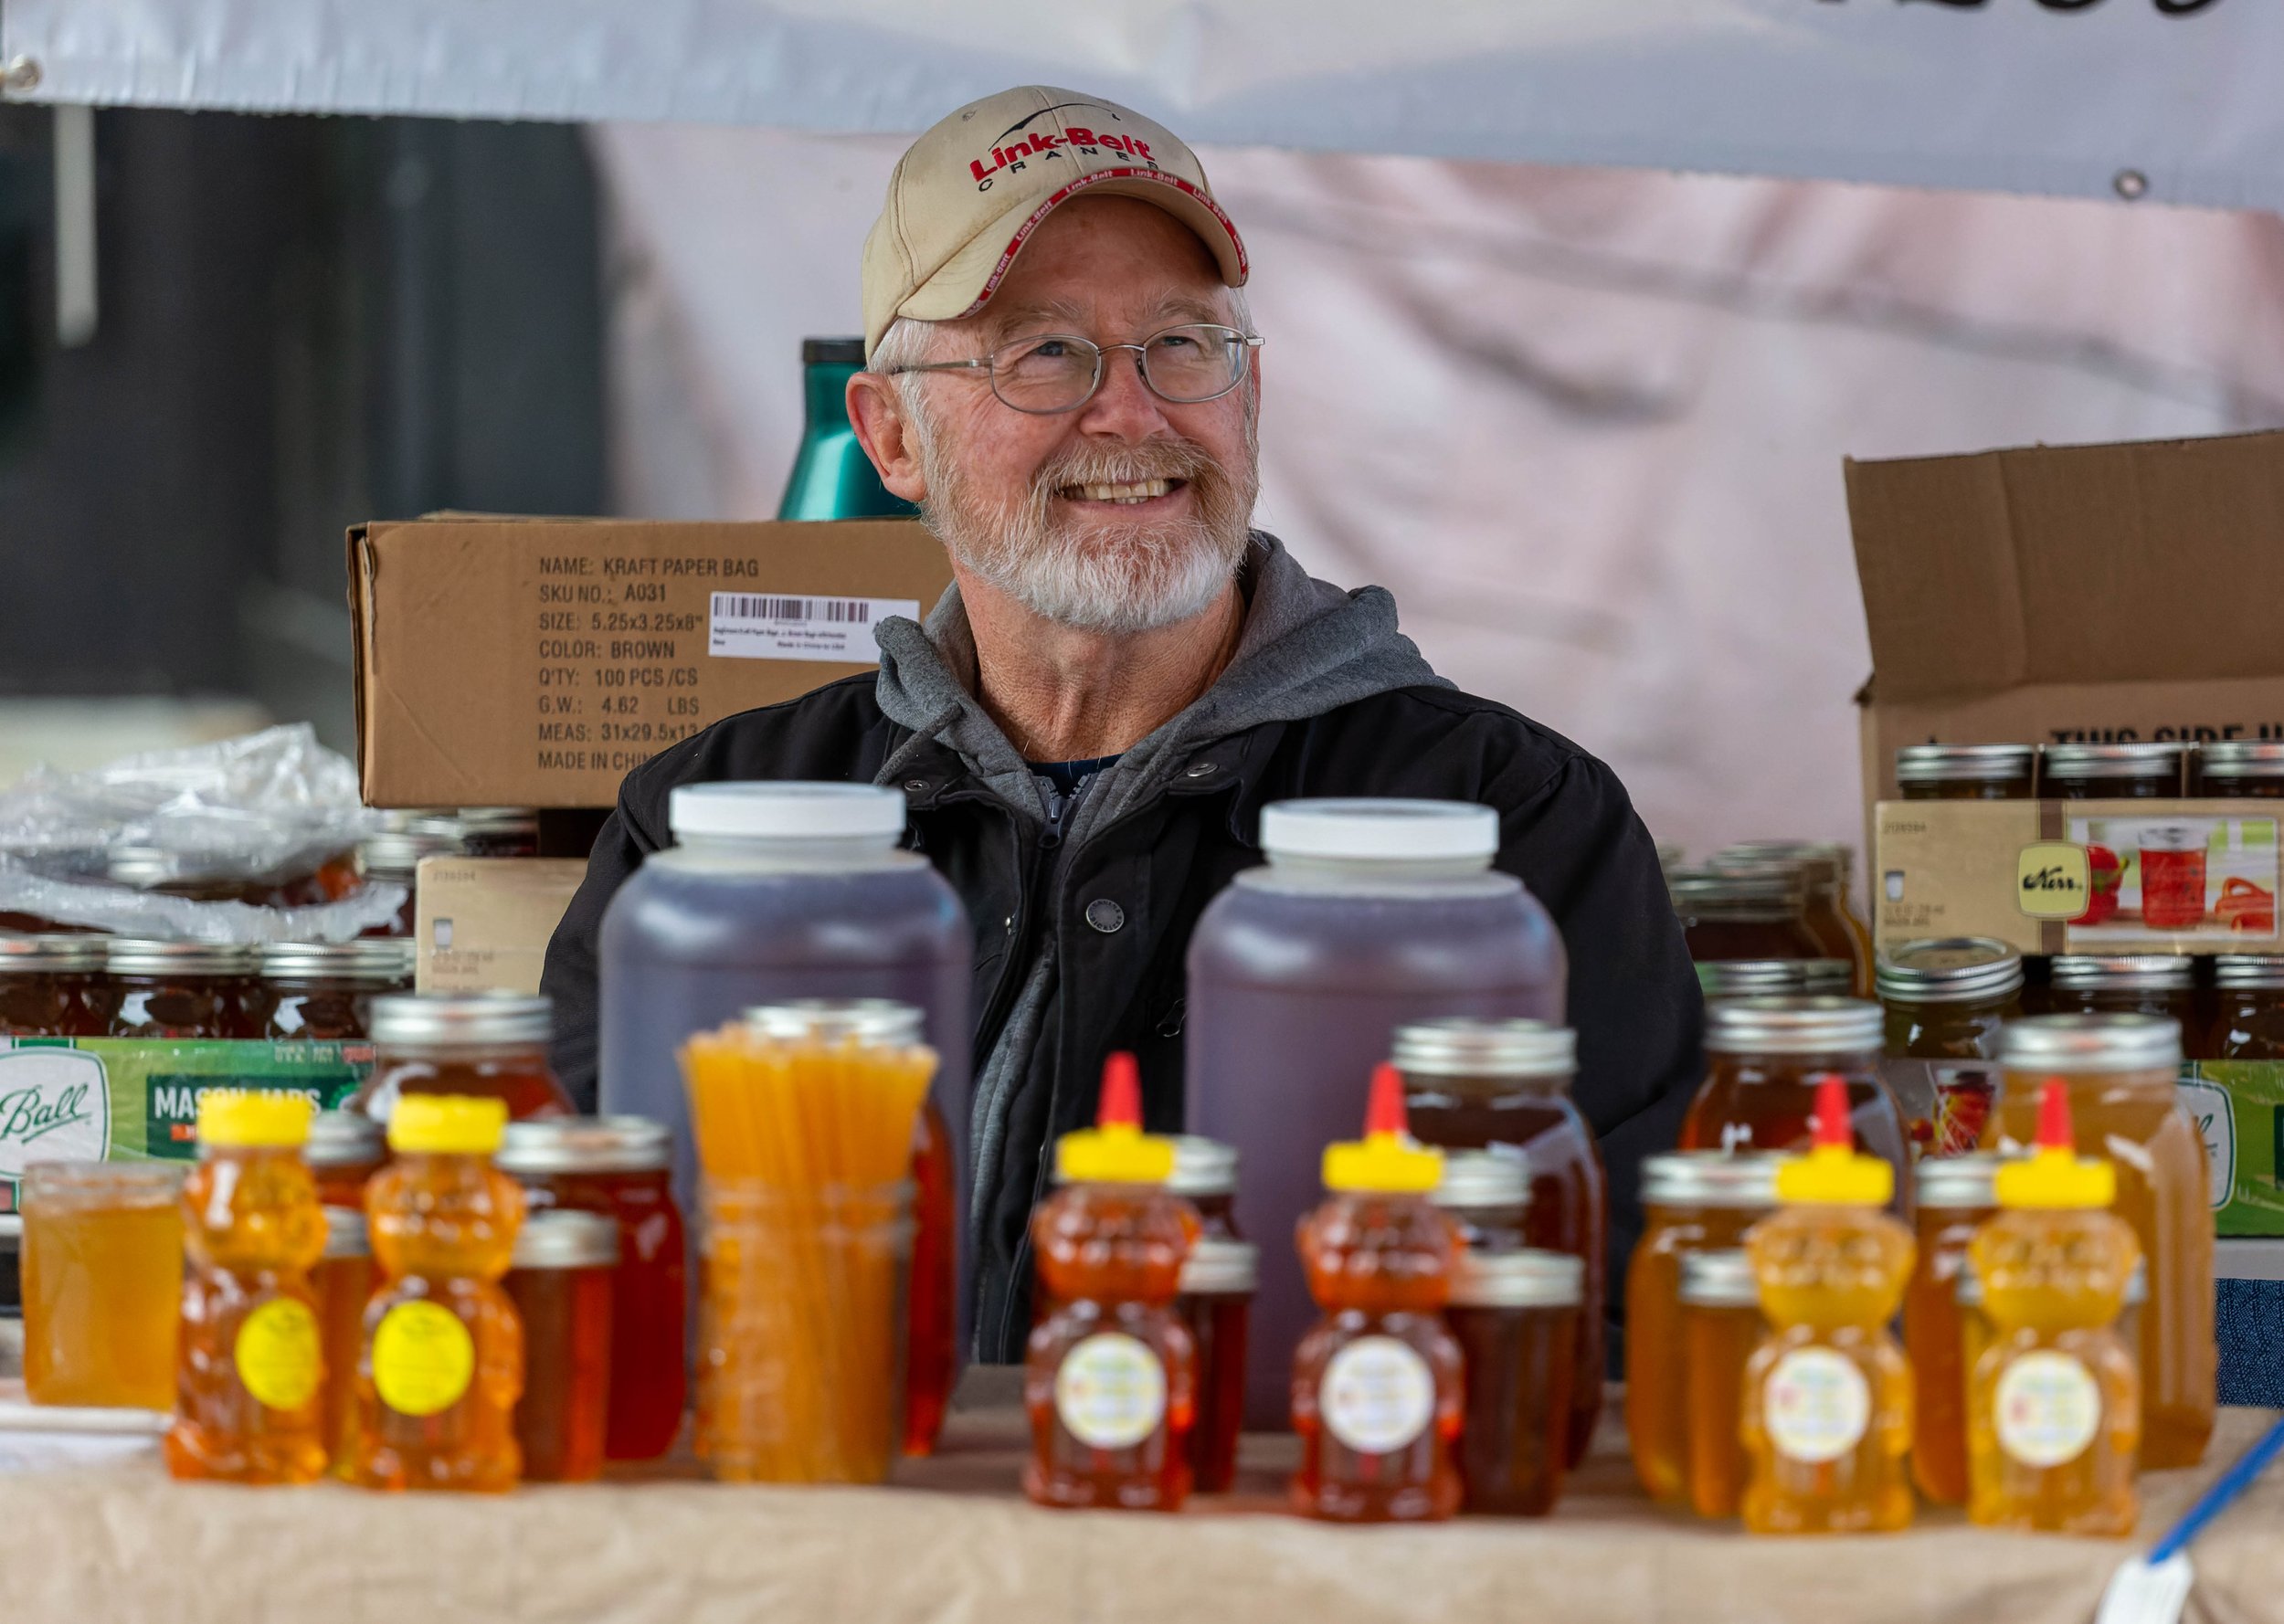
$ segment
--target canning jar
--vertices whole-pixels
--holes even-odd
[[[173,1409],[175,1397],[175,1341],[182,1291],[184,1247],[179,1196],[186,1168],[174,1162],[59,1161],[37,1163],[25,1169],[22,1186],[23,1376],[27,1396],[34,1404]]]
[[[1904,746],[1898,751],[1896,770],[1904,800],[2027,800],[2033,798],[2037,750],[2028,744],[1947,745],[1929,743]]]
[[[605,1461],[605,1432],[612,1370],[612,1274],[619,1255],[619,1230],[610,1217],[583,1211],[557,1209],[530,1212],[517,1231],[511,1266],[502,1282],[522,1323],[525,1377],[514,1410],[514,1429],[522,1457],[522,1478],[531,1482],[592,1482],[600,1476]]]
[[[1235,1221],[1234,1207],[1238,1186],[1238,1153],[1234,1147],[1197,1134],[1174,1135],[1175,1157],[1173,1171],[1166,1185],[1168,1192],[1189,1200],[1200,1218],[1203,1236],[1226,1239],[1241,1239]]]
[[[335,1475],[345,1475],[354,1424],[358,1364],[362,1349],[364,1313],[372,1293],[374,1271],[365,1215],[361,1208],[327,1205],[327,1245],[312,1279],[319,1299],[322,1364],[321,1412],[331,1469]]]
[[[2216,798],[2273,798],[2284,796],[2284,741],[2223,741],[2196,745],[2190,761],[2195,794]]]
[[[2022,955],[2010,945],[1991,938],[1958,937],[1908,941],[1881,954],[1876,981],[1885,1019],[1883,1073],[1907,1121],[1929,1123],[1925,1149],[1933,1155],[1959,1155],[1978,1144],[1996,1091],[2001,1023],[2018,1017],[2025,977]]]
[[[110,1028],[109,991],[104,975],[107,955],[104,937],[86,934],[41,934],[26,936],[0,935],[0,1035],[50,1038],[85,1038],[104,1036]]]
[[[1570,1391],[1579,1341],[1575,1323],[1581,1314],[1583,1265],[1571,1254],[1536,1250],[1487,1253],[1469,1250],[1461,1255],[1444,1315],[1464,1355],[1464,1423],[1454,1450],[1465,1510],[1483,1513],[1540,1516],[1554,1508],[1569,1462],[1568,1427],[1577,1409]]]
[[[2133,1013],[2164,1018],[2178,1022],[2184,1031],[2194,1023],[2194,960],[2183,954],[2127,954],[2123,955],[2062,955],[2051,960],[2047,1002],[2052,1014]]]
[[[339,1109],[318,1112],[312,1118],[303,1155],[317,1181],[321,1201],[329,1207],[363,1212],[365,1185],[370,1176],[389,1160],[383,1126],[363,1112]]]
[[[2047,798],[2066,800],[2166,798],[2182,795],[2184,746],[2178,743],[2055,743],[2045,746],[2042,765],[2042,792]]]
[[[266,1036],[273,1039],[369,1040],[372,999],[383,994],[410,991],[413,980],[413,944],[409,937],[360,939],[340,944],[271,944],[260,948],[261,1007]]]
[[[1796,867],[1807,889],[1805,919],[1829,955],[1850,965],[1850,992],[1858,997],[1870,996],[1874,947],[1869,929],[1855,912],[1851,899],[1853,852],[1845,844],[1795,839],[1764,839],[1734,844],[1723,849],[1711,862],[1714,868],[1740,872],[1770,865]]]
[[[1882,1007],[1868,1001],[1827,997],[1749,997],[1708,1006],[1705,1041],[1708,1070],[1683,1122],[1679,1147],[1686,1150],[1804,1151],[1810,1144],[1816,1078],[1835,1073],[1847,1085],[1854,1130],[1861,1150],[1889,1161],[1896,1170],[1898,1209],[1908,1198],[1907,1139],[1900,1113],[1881,1076]]]
[[[2038,1084],[2057,1076],[2068,1086],[2075,1144],[2079,1155],[2107,1158],[2117,1170],[2116,1212],[2131,1225],[2149,1264],[2149,1304],[2139,1336],[2143,1397],[2142,1464],[2157,1469],[2194,1465],[2202,1456],[2214,1422],[2216,1373],[2214,1226],[2207,1197],[2208,1164],[2201,1134],[2181,1105],[2175,1087],[2182,1061],[2181,1028],[2173,1018],[2141,1014],[2048,1015],[2011,1023],[2002,1036],[2005,1081],[1998,1111],[1985,1131],[1986,1147],[2025,1151],[2036,1142]]]
[[[412,832],[450,838],[463,855],[479,858],[528,858],[539,855],[538,815],[535,809],[511,807],[472,807],[448,813],[433,813],[411,820]]]
[[[607,1451],[612,1460],[649,1460],[665,1453],[680,1430],[686,1393],[686,1276],[684,1220],[671,1193],[671,1134],[665,1125],[640,1116],[532,1120],[509,1124],[494,1164],[523,1186],[530,1211],[582,1210],[610,1217],[619,1227],[619,1251],[611,1280],[612,1373],[608,1403]]]
[[[1666,875],[1669,895],[1693,960],[1824,958],[1833,956],[1830,946],[1807,921],[1807,882],[1796,869],[1765,865],[1747,871],[1698,868],[1674,870]]]
[[[504,993],[465,995],[385,995],[373,999],[371,1019],[375,1052],[374,1071],[347,1105],[386,1123],[401,1094],[415,1093],[473,1096],[503,1100],[513,1120],[571,1114],[572,1104],[549,1065],[548,1047],[553,1027],[551,1000],[542,996]]]
[[[2000,1158],[1988,1153],[1921,1159],[1917,1168],[1917,1250],[1903,1305],[1903,1336],[1914,1383],[1912,1470],[1915,1483],[1929,1501],[1947,1504],[1964,1504],[1969,1479],[1966,1430],[1966,1365],[1958,1301],[1958,1280],[1974,1230],[1996,1210],[1995,1178]]]
[[[1453,1150],[1444,1155],[1442,1178],[1429,1199],[1451,1219],[1464,1244],[1482,1253],[1511,1251],[1526,1248],[1530,1171],[1525,1155],[1509,1145],[1497,1150]]]
[[[260,1037],[259,988],[252,949],[197,942],[163,941],[113,937],[107,944],[107,970],[118,997],[107,1035],[113,1037],[234,1039]]]
[[[1772,996],[1849,995],[1852,987],[1852,967],[1847,961],[1835,959],[1700,960],[1695,966],[1704,1000]]]
[[[2284,1060],[2284,954],[2218,954],[2212,960],[2216,995],[2216,1012],[2200,1057],[2221,1060]]]
[[[1251,1243],[1208,1232],[1195,1243],[1182,1266],[1176,1308],[1195,1344],[1194,1412],[1188,1445],[1195,1492],[1225,1492],[1232,1482],[1244,1405],[1249,1308],[1258,1283],[1258,1248]]]
[[[1764,1329],[1757,1280],[1741,1248],[1685,1252],[1680,1260],[1681,1342],[1676,1352],[1685,1369],[1687,1445],[1686,1461],[1688,1503],[1698,1516],[1723,1520],[1739,1514],[1750,1468],[1739,1429],[1746,1367]]]
[[[367,883],[400,885],[407,893],[396,916],[366,930],[364,935],[413,937],[416,929],[418,865],[424,857],[461,855],[460,839],[449,836],[413,829],[384,830],[368,837],[358,848],[362,873]]]

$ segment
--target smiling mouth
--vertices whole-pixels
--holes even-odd
[[[1154,478],[1131,482],[1115,483],[1094,482],[1059,487],[1057,494],[1065,500],[1131,505],[1166,496],[1187,486],[1187,480]]]

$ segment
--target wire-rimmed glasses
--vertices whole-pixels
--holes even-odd
[[[1013,409],[1036,416],[1074,411],[1091,399],[1102,382],[1108,352],[1134,351],[1144,384],[1161,398],[1174,404],[1200,404],[1226,395],[1244,381],[1252,351],[1262,343],[1262,337],[1216,323],[1190,323],[1169,328],[1138,343],[1100,344],[1076,335],[1047,334],[1010,341],[980,357],[956,361],[910,364],[883,369],[883,375],[939,371],[984,371],[998,399]]]

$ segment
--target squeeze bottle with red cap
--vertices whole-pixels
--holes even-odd
[[[1419,1521],[1449,1517],[1458,1505],[1463,1488],[1452,1450],[1465,1414],[1462,1351],[1440,1313],[1449,1297],[1460,1239],[1450,1220],[1428,1198],[1443,1176],[1443,1155],[1408,1138],[1401,1075],[1386,1063],[1373,1073],[1364,1140],[1327,1146],[1322,1178],[1330,1196],[1301,1220],[1296,1239],[1311,1292],[1323,1313],[1293,1355],[1292,1422],[1302,1441],[1302,1464],[1291,1485],[1291,1500],[1304,1514],[1346,1522]]]
[[[2041,1087],[2036,1148],[2029,1158],[2003,1164],[1995,1175],[1999,1213],[1981,1225],[1969,1247],[1992,1338],[1968,1376],[1969,1515],[1978,1524],[2088,1535],[2124,1536],[2139,1517],[2133,1472],[2141,1428],[2137,1366],[2115,1326],[2141,1250],[2130,1224],[2111,1212],[2118,1179],[2110,1163],[2075,1155],[2067,1083],[2054,1078]]]
[[[1138,1077],[1133,1055],[1121,1052],[1105,1061],[1096,1127],[1063,1135],[1055,1144],[1056,1176],[1063,1187],[1035,1209],[1031,1231],[1042,1295],[1055,1305],[1029,1334],[1024,1393],[1035,1447],[1023,1474],[1026,1494],[1044,1506],[1178,1510],[1192,1484],[1186,1440],[1194,1416],[1194,1341],[1174,1308],[1183,1261],[1200,1232],[1200,1218],[1188,1202],[1166,1191],[1176,1155],[1171,1140],[1141,1133]]]
[[[1910,1272],[1915,1247],[1910,1231],[1883,1210],[1894,1194],[1894,1169],[1887,1160],[1856,1153],[1845,1081],[1831,1073],[1817,1079],[1813,1148],[1777,1170],[1778,1211],[1753,1227],[1744,1239],[1769,1326],[1748,1364],[1743,1383],[1742,1434],[1751,1470],[1740,1513],[1748,1531],[1761,1533],[1886,1532],[1909,1526],[1914,1507],[1906,1462],[1911,1430],[1911,1387],[1908,1360],[1890,1330]]]

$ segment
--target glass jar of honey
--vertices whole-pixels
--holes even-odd
[[[619,1256],[619,1226],[605,1215],[561,1208],[529,1212],[516,1236],[511,1267],[502,1282],[522,1321],[525,1379],[513,1410],[524,1482],[592,1482],[600,1476],[605,1461],[605,1432],[612,1371],[612,1274]]]
[[[176,1162],[37,1162],[26,1169],[22,1186],[23,1376],[27,1397],[35,1404],[172,1410],[176,1397],[175,1353],[184,1267],[184,1228],[178,1199],[186,1168]]]
[[[1912,1474],[1919,1492],[1932,1503],[1963,1504],[1968,1492],[1966,1375],[1958,1298],[1959,1278],[1974,1230],[1996,1210],[1995,1178],[2000,1158],[1987,1153],[1923,1158],[1917,1165],[1917,1246],[1914,1267],[1903,1305],[1903,1335],[1914,1383]]]
[[[1906,1132],[1897,1105],[1881,1075],[1882,1008],[1873,1002],[1836,997],[1760,998],[1719,1002],[1707,1006],[1705,1046],[1708,1070],[1685,1117],[1678,1147],[1687,1150],[1803,1151],[1809,1144],[1817,1077],[1836,1074],[1846,1083],[1856,1139],[1866,1153],[1887,1160],[1896,1171],[1899,1197],[1909,1173]]]
[[[104,975],[107,955],[104,937],[86,934],[41,934],[26,936],[0,935],[0,1035],[49,1038],[85,1038],[105,1036],[111,1021]]]
[[[1684,1342],[1680,1289],[1683,1260],[1697,1251],[1737,1249],[1751,1225],[1775,1208],[1777,1155],[1681,1152],[1647,1155],[1640,1165],[1644,1229],[1633,1254],[1626,1282],[1625,1403],[1626,1428],[1637,1476],[1652,1498],[1667,1503],[1687,1502],[1690,1426],[1686,1363],[1676,1355]],[[1738,1411],[1732,1403],[1728,1420],[1733,1431]]]
[[[2045,746],[2042,765],[2043,793],[2047,798],[2067,800],[2168,798],[2182,795],[2184,746],[2178,743],[2057,743]]]
[[[417,878],[418,862],[425,857],[463,855],[460,840],[454,836],[407,828],[385,830],[368,837],[358,848],[361,870],[367,883],[397,885],[405,888],[406,896],[395,918],[365,931],[365,936],[394,936],[410,938],[415,933],[417,916]]]
[[[413,944],[409,937],[364,938],[342,944],[270,944],[259,950],[265,1035],[273,1039],[369,1040],[372,1000],[380,995],[410,991],[413,981]]]
[[[362,1208],[330,1205],[325,1207],[327,1236],[325,1250],[312,1279],[318,1296],[322,1360],[321,1413],[330,1467],[335,1475],[344,1475],[353,1441],[358,1364],[363,1342],[363,1314],[373,1291],[374,1271],[365,1218]]]
[[[329,1207],[363,1212],[366,1180],[389,1159],[382,1125],[363,1113],[346,1110],[320,1111],[312,1119],[304,1156],[317,1181],[321,1201]]]
[[[1176,1308],[1195,1345],[1194,1412],[1187,1444],[1196,1493],[1227,1492],[1233,1480],[1244,1402],[1249,1309],[1259,1281],[1259,1251],[1255,1245],[1208,1231],[1193,1245],[1181,1268]]]
[[[1794,868],[1765,865],[1750,870],[1680,869],[1666,873],[1668,891],[1693,961],[1740,959],[1827,958],[1835,954],[1807,920],[1807,880]]]
[[[2010,945],[1992,938],[1959,937],[1904,942],[1880,956],[1876,983],[1885,1018],[1883,1073],[1901,1112],[1931,1155],[1957,1155],[1975,1146],[1996,1094],[2000,1026],[2019,1015],[2025,976],[2022,955]]]
[[[2194,960],[2185,955],[2164,954],[2058,955],[2051,961],[2047,1000],[2050,1012],[2057,1014],[2140,1014],[2173,1019],[2185,1032],[2194,1021]]]
[[[1851,900],[1853,851],[1840,843],[1792,839],[1770,839],[1739,843],[1724,849],[1713,860],[1714,868],[1741,872],[1772,865],[1797,868],[1806,888],[1805,920],[1829,956],[1847,963],[1851,983],[1845,990],[1859,997],[1870,996],[1874,948],[1869,929],[1856,914]]]
[[[1746,1366],[1766,1328],[1760,1308],[1759,1288],[1746,1254],[1740,1248],[1689,1251],[1681,1256],[1680,1292],[1682,1335],[1678,1355],[1684,1372],[1687,1429],[1686,1474],[1688,1503],[1698,1516],[1725,1520],[1739,1514],[1750,1468],[1739,1429]]]
[[[1175,1151],[1174,1169],[1166,1186],[1169,1193],[1188,1200],[1198,1213],[1205,1237],[1225,1239],[1241,1239],[1233,1214],[1238,1184],[1238,1152],[1233,1146],[1197,1134],[1172,1135]]]
[[[112,937],[107,942],[106,968],[117,996],[108,1037],[237,1039],[261,1036],[260,994],[253,949],[216,944]]]
[[[2026,800],[2034,798],[2034,778],[2038,752],[2027,744],[1946,745],[1930,743],[1903,746],[1897,754],[1896,773],[1904,800]]]
[[[1772,996],[1847,996],[1852,990],[1852,967],[1846,961],[1835,959],[1780,959],[1772,960],[1700,960],[1695,966],[1704,1000]]]
[[[416,1093],[500,1099],[506,1103],[512,1120],[572,1114],[572,1103],[552,1070],[547,1050],[553,1028],[552,1004],[546,997],[505,993],[466,995],[386,995],[374,998],[370,1018],[375,1049],[375,1070],[347,1105],[386,1123],[402,1094]]]
[[[2215,1015],[2199,1057],[2220,1060],[2284,1060],[2284,954],[2227,954],[2212,959],[2215,995]]]
[[[2194,1465],[2202,1457],[2214,1423],[2216,1372],[2214,1227],[2207,1196],[2208,1165],[2202,1136],[2178,1101],[2176,1082],[2182,1061],[2181,1028],[2174,1019],[2142,1014],[2076,1014],[2030,1018],[2006,1026],[2002,1042],[2005,1077],[1998,1111],[1986,1129],[1985,1147],[2017,1152],[2036,1143],[2038,1086],[2052,1076],[2067,1082],[2075,1147],[2080,1155],[2106,1157],[2116,1166],[2116,1212],[2132,1227],[2149,1267],[2149,1304],[2138,1335],[2142,1387],[2142,1465],[2156,1470]]]
[[[2218,798],[2284,798],[2284,741],[2223,741],[2196,745],[2190,762],[2196,795]]]
[[[1569,1464],[1568,1429],[1574,1409],[1570,1390],[1578,1342],[1575,1321],[1581,1309],[1582,1263],[1571,1254],[1535,1250],[1480,1253],[1470,1249],[1461,1255],[1444,1316],[1464,1355],[1464,1420],[1455,1451],[1465,1509],[1478,1513],[1543,1516],[1554,1508]]]

